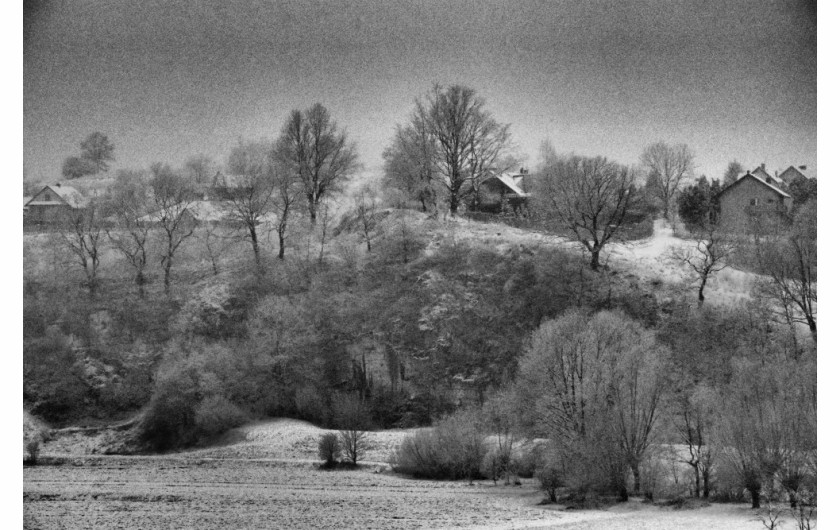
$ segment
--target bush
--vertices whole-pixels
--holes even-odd
[[[487,450],[484,444],[484,436],[478,426],[478,422],[473,411],[459,411],[430,429],[425,429],[405,438],[399,447],[391,456],[390,461],[391,465],[397,472],[410,474],[422,478],[447,479],[473,479],[481,477],[481,465],[484,460]]]
[[[319,456],[324,462],[323,467],[327,468],[331,468],[335,466],[341,453],[341,445],[338,436],[334,433],[326,433],[320,437],[318,448]]]
[[[540,489],[545,493],[549,502],[553,503],[557,503],[559,489],[564,486],[563,477],[563,471],[558,462],[550,460],[539,468],[536,475],[540,485]]]
[[[311,386],[306,386],[297,390],[294,397],[295,407],[299,418],[318,424],[325,424],[329,419],[330,414],[328,403],[324,396],[324,392],[320,392],[315,388]]]
[[[195,423],[198,436],[211,437],[220,434],[228,430],[240,426],[248,420],[247,415],[238,407],[222,396],[215,395],[202,399],[195,412]]]
[[[34,438],[27,441],[25,447],[27,456],[24,461],[25,464],[32,465],[37,465],[38,459],[40,453],[41,447],[41,440],[38,438]]]

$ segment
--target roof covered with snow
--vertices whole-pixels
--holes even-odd
[[[731,188],[739,184],[743,179],[747,178],[751,178],[761,183],[769,188],[778,194],[786,198],[791,198],[791,196],[787,193],[775,185],[768,182],[766,178],[762,178],[748,171],[744,174],[739,176],[737,180],[722,190],[720,193],[721,195]],[[767,172],[762,172],[765,174]]]
[[[41,191],[36,194],[28,201],[24,204],[27,206],[37,205],[46,206],[68,205],[73,208],[83,208],[87,205],[88,201],[80,192],[73,187],[56,183],[58,184],[45,186]]]
[[[500,181],[518,196],[521,197],[528,197],[529,195],[522,190],[514,179],[514,175],[504,173],[496,176],[496,178]]]

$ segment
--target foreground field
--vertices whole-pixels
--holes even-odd
[[[706,528],[755,529],[764,528],[747,505],[720,505],[681,511],[647,505],[634,501],[602,510],[565,511],[556,506],[539,507],[542,496],[532,480],[525,480],[522,486],[495,486],[488,481],[474,483],[415,480],[392,473],[382,460],[407,431],[390,431],[373,434],[375,446],[363,468],[355,471],[320,471],[315,464],[314,442],[323,430],[298,420],[275,420],[252,424],[231,432],[226,445],[163,456],[84,456],[86,444],[69,445],[58,440],[47,445],[47,453],[59,464],[24,468],[23,501],[24,527],[36,529],[93,528],[153,529],[161,528],[471,528],[680,529]]]
[[[603,510],[561,512],[536,506],[541,496],[529,482],[521,487],[494,486],[490,483],[441,482],[413,480],[387,473],[377,473],[375,466],[356,471],[318,471],[311,463],[270,460],[219,460],[178,457],[82,457],[68,460],[64,465],[27,468],[24,473],[24,527],[44,529],[71,528],[484,528],[576,528],[595,529],[618,528],[656,529],[723,528],[763,528],[745,506],[716,506],[688,511],[652,507],[633,502]]]

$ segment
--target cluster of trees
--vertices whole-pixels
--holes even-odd
[[[471,88],[455,84],[446,88],[436,85],[429,93],[415,101],[415,107],[407,123],[398,126],[390,145],[384,152],[386,184],[405,193],[408,200],[420,202],[423,211],[436,211],[439,194],[451,214],[456,214],[468,199],[474,207],[479,199],[479,188],[485,180],[518,166],[518,161],[514,155],[509,124],[498,123],[486,108],[486,101]]]
[[[759,304],[728,310],[692,309],[687,303],[655,327],[647,327],[619,311],[569,310],[535,328],[519,358],[517,375],[476,411],[460,411],[404,441],[391,458],[395,469],[429,478],[497,478],[501,469],[524,476],[535,474],[552,502],[565,492],[567,501],[601,494],[624,500],[630,495],[715,497],[726,501],[746,497],[756,509],[762,502],[782,499],[793,507],[816,504],[816,345],[794,345],[794,337],[766,319],[768,308]],[[522,439],[548,438],[547,445],[522,445]]]
[[[316,104],[304,111],[292,111],[279,138],[272,142],[240,142],[231,150],[226,163],[227,172],[236,176],[225,191],[222,202],[227,222],[243,233],[251,245],[257,271],[262,269],[260,225],[264,224],[277,234],[279,245],[278,258],[285,258],[287,233],[295,211],[306,206],[313,227],[325,200],[340,191],[347,180],[359,168],[356,148],[322,105]],[[172,268],[183,242],[197,235],[204,235],[212,255],[211,235],[196,225],[191,208],[211,184],[209,176],[213,163],[205,157],[192,157],[180,172],[165,163],[154,163],[148,172],[125,170],[118,172],[114,183],[105,195],[90,199],[86,208],[68,212],[63,229],[67,246],[71,249],[86,278],[86,284],[91,294],[95,294],[98,284],[98,270],[105,243],[109,241],[131,267],[140,295],[144,294],[149,280],[150,247],[155,244],[163,273],[164,290],[169,294]],[[113,147],[102,133],[94,133],[82,144],[84,160],[96,166],[97,171],[107,169],[107,160],[113,160]]]
[[[115,160],[114,155],[115,146],[109,141],[107,136],[100,132],[93,132],[80,144],[81,152],[80,156],[72,156],[65,159],[62,168],[62,175],[66,178],[73,179],[106,171],[110,168],[108,163]]]

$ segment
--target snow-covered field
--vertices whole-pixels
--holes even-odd
[[[270,420],[247,425],[230,434],[231,444],[161,456],[67,456],[61,464],[24,468],[24,527],[44,529],[73,528],[117,528],[132,529],[179,528],[463,528],[672,529],[759,529],[764,528],[747,505],[717,505],[691,510],[678,510],[644,504],[637,500],[604,509],[567,511],[558,506],[539,506],[542,496],[532,478],[524,480],[522,486],[494,486],[491,481],[457,482],[417,480],[397,475],[381,462],[408,431],[386,431],[371,434],[375,447],[360,470],[325,471],[317,469],[315,447],[324,430],[297,420]]]

